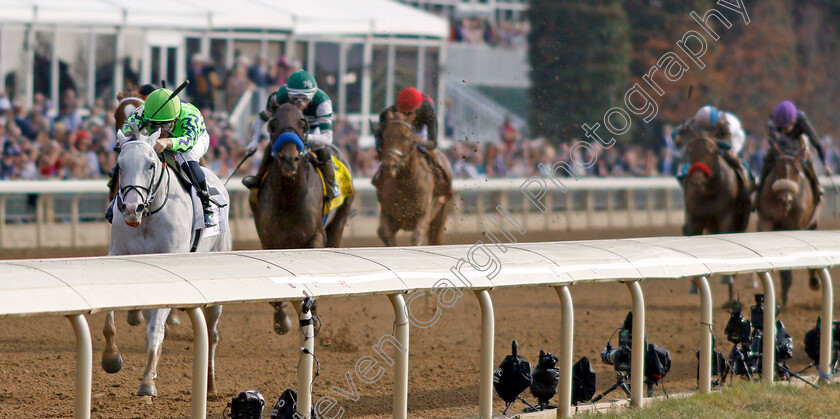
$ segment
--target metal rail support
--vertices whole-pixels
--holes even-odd
[[[400,419],[407,419],[408,397],[409,357],[409,321],[406,310],[404,297],[400,294],[390,294],[388,296],[394,310],[395,316],[395,337],[403,347],[404,351],[395,351],[394,382],[393,418]]]
[[[821,283],[822,297],[821,330],[819,369],[821,380],[829,382],[832,374],[831,365],[833,352],[832,348],[833,336],[833,287],[830,274],[827,268],[823,268],[818,271]]]
[[[209,359],[209,340],[207,327],[204,314],[201,308],[195,307],[186,309],[193,327],[194,339],[192,378],[192,389],[191,412],[190,417],[193,419],[202,419],[206,418],[207,412],[207,386]]]
[[[640,285],[638,281],[631,281],[625,283],[630,291],[632,297],[633,307],[633,312],[632,347],[636,349],[631,352],[631,404],[636,407],[643,407],[645,394],[644,390],[645,342],[645,310],[643,293]]]
[[[699,290],[701,302],[701,316],[700,320],[701,330],[701,342],[699,360],[699,391],[704,394],[711,393],[712,360],[713,340],[712,332],[713,322],[713,317],[712,296],[707,278],[704,276],[694,278],[694,282]]]
[[[495,321],[492,301],[487,290],[478,290],[474,292],[479,302],[481,310],[481,332],[480,371],[479,416],[482,419],[488,419],[492,418],[493,385],[493,377],[494,335]]]
[[[776,304],[775,292],[773,279],[769,272],[763,272],[759,274],[761,276],[764,289],[764,318],[762,368],[762,374],[764,382],[773,384],[775,376],[775,339],[776,333],[775,326]]]
[[[89,419],[91,411],[91,400],[93,353],[91,336],[89,326],[84,316],[80,314],[67,316],[73,327],[76,339],[76,349],[77,355],[76,366],[74,419]]]
[[[572,416],[571,399],[572,401],[572,378],[573,356],[574,320],[573,301],[568,286],[557,286],[555,289],[561,301],[561,342],[559,358],[560,379],[559,388],[558,413],[561,418],[568,418]]]
[[[300,348],[297,381],[297,392],[298,396],[296,408],[297,415],[302,418],[310,418],[312,407],[312,396],[311,392],[312,386],[313,365],[314,353],[314,325],[310,323],[311,317],[311,310],[305,313],[301,311],[302,301],[291,302],[299,315],[300,324],[307,324],[299,327],[301,335],[300,338]],[[304,350],[309,351],[310,354],[305,353]]]

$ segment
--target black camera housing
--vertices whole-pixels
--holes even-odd
[[[750,342],[751,326],[750,322],[745,319],[742,314],[742,304],[738,301],[734,301],[732,309],[731,316],[725,328],[725,333],[729,341],[736,344],[741,343]]]
[[[764,312],[764,294],[755,294],[755,299],[756,305],[751,306],[751,319],[752,327],[755,329],[763,330]]]

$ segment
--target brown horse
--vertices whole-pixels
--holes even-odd
[[[745,185],[746,179],[740,179],[736,170],[729,165],[721,154],[719,145],[714,141],[704,136],[696,135],[685,145],[685,157],[690,166],[687,177],[683,180],[685,211],[684,235],[688,236],[695,235],[745,232],[751,211],[750,189]],[[733,300],[733,288],[734,278],[730,275],[725,275],[722,282],[729,285],[729,302]]]
[[[802,162],[807,156],[806,148],[800,147],[795,150],[782,151],[777,142],[771,141],[775,157],[772,168],[764,181],[756,197],[756,207],[758,214],[758,231],[800,230],[804,229],[813,230],[817,228],[817,219],[819,211],[819,206]],[[788,293],[792,283],[792,275],[790,271],[781,271],[782,301],[784,306],[787,302]],[[814,271],[810,271],[810,285],[812,289],[818,289],[819,282]]]
[[[382,161],[375,183],[380,209],[380,223],[378,234],[386,246],[396,246],[396,233],[400,230],[412,231],[411,243],[416,246],[424,244],[424,238],[428,238],[428,244],[442,244],[445,225],[452,199],[451,165],[446,157],[440,153],[430,152],[429,157],[436,158],[442,170],[446,172],[445,176],[436,176],[437,169],[417,146],[420,140],[408,123],[400,120],[389,120],[383,130]]]
[[[260,241],[263,249],[317,248],[327,247],[339,247],[352,202],[353,195],[346,197],[342,205],[333,211],[325,221],[323,211],[325,203],[323,182],[316,169],[316,157],[300,144],[287,142],[272,156],[273,144],[267,146],[261,166],[268,167],[265,176],[259,180],[259,186],[252,191],[249,201]],[[268,124],[269,137],[276,140],[282,133],[291,132],[303,139],[308,131],[308,124],[300,110],[292,104],[284,104],[277,109]],[[272,303],[275,307],[274,330],[279,334],[286,334],[291,324],[282,309],[283,303]],[[331,146],[331,152],[349,168],[338,149]]]

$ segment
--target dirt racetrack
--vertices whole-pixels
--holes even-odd
[[[0,417],[72,417],[74,397],[75,339],[70,323],[62,317],[0,318]],[[409,417],[440,418],[474,417],[477,410],[480,313],[476,299],[467,293],[455,305],[445,310],[439,323],[428,329],[410,328]],[[94,344],[93,418],[185,418],[189,416],[192,345],[188,316],[181,314],[182,325],[169,330],[158,371],[158,398],[144,399],[135,396],[145,362],[143,328],[127,326],[124,313],[117,313],[117,340],[126,362],[123,371],[109,376],[98,365],[104,342],[102,336],[103,314],[88,316]],[[226,405],[239,391],[257,389],[266,397],[265,418],[282,390],[295,387],[298,335],[277,336],[272,332],[270,307],[266,304],[226,305],[220,326],[221,338],[216,359],[218,395],[208,401],[209,418],[221,418]],[[323,325],[315,346],[321,369],[313,384],[314,400],[330,393],[331,387],[348,388],[344,372],[351,373],[358,358],[375,354],[371,348],[393,326],[393,312],[386,296],[323,300],[320,304]],[[664,383],[669,393],[696,389],[696,350],[699,344],[699,298],[688,293],[689,280],[681,281],[647,281],[642,283],[647,306],[647,331],[650,342],[665,346],[672,353],[673,366]],[[509,352],[512,339],[519,341],[520,353],[533,363],[540,349],[559,352],[559,299],[549,288],[518,288],[491,291],[496,315],[495,365]],[[584,355],[590,358],[598,376],[598,393],[615,382],[615,370],[601,361],[599,353],[614,330],[620,326],[631,305],[628,289],[621,284],[588,284],[571,287],[575,308],[575,360]],[[780,317],[795,340],[794,358],[789,364],[795,370],[803,368],[809,361],[802,348],[803,337],[819,315],[820,294],[809,289],[804,271],[796,274],[790,305],[781,311]],[[391,417],[393,374],[388,370],[374,385],[355,381],[358,401],[337,397],[345,418],[378,418]],[[528,232],[528,241],[586,239],[680,234],[676,228],[660,229],[543,235]],[[719,307],[727,294],[718,277],[710,280],[715,301],[715,333],[718,348],[727,356],[732,346],[722,333],[730,314]],[[0,252],[3,259],[19,258],[100,255],[105,249],[58,250],[46,252],[30,251]],[[735,281],[742,300],[748,308],[754,301],[753,278],[742,276]],[[448,242],[473,243],[478,237],[450,237]],[[238,249],[257,248],[258,243],[238,244]],[[494,412],[500,413],[503,402],[495,397]],[[373,246],[377,242],[355,242],[347,246]],[[619,390],[604,399],[624,397]],[[523,395],[534,401],[528,390]]]

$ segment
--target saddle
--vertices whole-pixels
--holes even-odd
[[[322,182],[323,187],[324,205],[323,214],[325,217],[334,209],[342,205],[347,197],[354,195],[354,191],[352,183],[352,177],[349,170],[343,162],[334,155],[330,155],[335,168],[335,179],[341,192],[339,196],[331,200],[326,200],[327,192],[327,184],[324,178],[324,164],[320,163],[313,153],[311,152],[309,160],[316,168]]]

